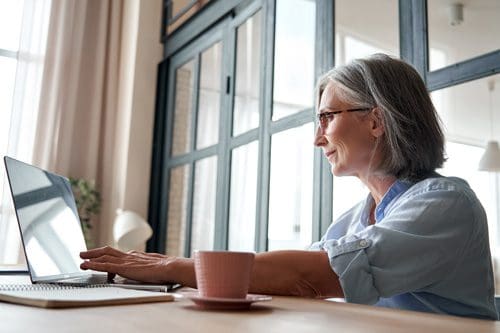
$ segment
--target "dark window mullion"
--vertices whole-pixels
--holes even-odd
[[[159,209],[158,207],[159,214],[157,224],[157,229],[155,229],[153,234],[156,251],[164,253],[166,249],[166,242],[168,230],[167,220],[168,216],[170,180],[170,168],[167,167],[171,154],[173,141],[172,135],[173,131],[173,122],[175,110],[176,72],[177,67],[169,60],[168,62],[167,77],[167,91],[161,93],[166,93],[167,95],[165,111],[162,109],[156,112],[166,112],[165,122],[162,130],[161,128],[163,139],[163,150],[162,154],[163,166],[160,166],[161,191],[159,202],[158,201]]]
[[[165,162],[167,167],[172,168],[184,164],[190,163],[197,160],[203,159],[216,154],[218,149],[218,145],[213,145],[208,147],[195,151],[191,153],[177,156],[171,158]]]
[[[195,58],[194,71],[195,75],[193,85],[192,108],[191,112],[192,116],[191,121],[190,145],[188,151],[190,153],[194,152],[196,148],[197,132],[197,126],[199,111],[199,100],[200,88],[201,62],[201,53],[198,53]]]
[[[168,170],[162,166],[166,159],[168,158],[163,150],[167,145],[164,138],[166,122],[165,121],[167,110],[166,106],[165,91],[167,84],[167,60],[163,60],[157,67],[157,79],[154,130],[152,150],[152,154],[149,201],[148,214],[148,220],[153,230],[157,231],[147,243],[147,251],[165,252],[164,246],[166,237],[166,224],[161,222],[164,212],[165,194],[168,193]]]
[[[324,73],[329,70],[334,66],[335,54],[335,0],[317,0],[316,11],[316,43],[315,50],[316,48],[315,61],[315,81]]]
[[[199,103],[200,83],[201,63],[201,53],[199,53],[195,56],[193,88],[191,116],[192,114],[190,130],[190,143],[188,151],[191,155],[195,151],[197,135],[197,124],[199,109],[198,105]],[[191,253],[192,220],[193,200],[194,195],[195,171],[196,160],[195,160],[189,164],[189,175],[187,187],[188,191],[186,209],[186,227],[185,234],[184,255],[189,257]]]
[[[195,170],[195,162],[188,164],[189,167],[187,189],[188,190],[186,208],[186,225],[185,234],[184,255],[186,257],[190,257],[191,253],[191,247],[192,225],[192,213],[194,192]]]
[[[6,49],[1,49],[0,47],[0,57],[3,57],[12,58],[17,60],[19,53],[20,52],[8,50]]]
[[[332,216],[333,177],[330,171],[330,166],[328,162],[324,157],[321,149],[316,148],[314,154],[313,177],[313,206],[312,219],[313,223],[312,230],[312,241],[320,240],[321,235],[325,233],[327,227],[331,224]],[[316,80],[325,72],[331,69],[335,64],[335,1],[325,0],[321,0],[317,2],[316,15],[317,19],[316,32],[316,41],[315,74]],[[316,106],[314,106],[310,113],[314,114]]]
[[[495,51],[474,58],[469,60],[463,61],[435,71],[429,72],[427,75],[427,81],[428,89],[432,91],[478,79],[495,74],[500,72],[500,51]]]
[[[428,71],[428,47],[427,24],[427,4],[426,0],[399,0],[399,18],[400,40],[400,50],[401,58],[414,66],[426,83],[426,75]]]
[[[250,143],[254,141],[259,139],[259,128],[255,128],[253,129],[248,131],[235,137],[232,137],[229,144],[230,148],[228,149],[232,150],[239,147]]]
[[[270,128],[273,100],[274,51],[275,17],[275,11],[276,9],[275,0],[266,0],[263,5],[263,26],[262,51],[266,60],[261,63],[261,73],[263,73],[260,80],[261,95],[262,97],[259,105],[260,109],[259,155],[258,168],[257,191],[257,203],[255,239],[255,248],[257,252],[267,251],[268,245],[268,223],[270,170],[271,148],[271,139]]]
[[[280,132],[290,129],[294,128],[299,127],[307,123],[310,123],[314,119],[313,117],[314,113],[313,109],[309,109],[278,119],[280,120],[273,121],[269,123],[269,131],[271,135]]]
[[[228,240],[229,218],[230,181],[231,167],[231,155],[229,149],[229,143],[231,134],[233,95],[234,97],[234,80],[235,36],[234,29],[229,28],[229,19],[224,29],[221,75],[221,104],[220,115],[218,152],[217,173],[216,206],[214,233],[214,249],[221,250],[227,249]]]

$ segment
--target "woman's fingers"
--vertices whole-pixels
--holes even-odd
[[[167,258],[167,256],[162,254],[154,253],[148,253],[137,251],[128,251],[127,254],[135,256],[146,259],[162,259]]]
[[[159,283],[163,281],[160,277],[161,272],[161,263],[156,263],[150,260],[122,260],[119,258],[115,258],[111,259],[113,262],[109,262],[110,257],[105,258],[104,256],[100,258],[88,260],[81,264],[81,269],[90,269],[98,271],[108,272],[109,276],[116,274],[125,278],[152,283]]]
[[[121,265],[107,262],[100,262],[92,260],[93,261],[89,261],[91,260],[83,262],[80,266],[80,268],[85,270],[90,269],[92,270],[106,272],[114,274],[119,274],[120,276]]]
[[[117,257],[121,257],[127,254],[118,250],[114,248],[107,246],[104,247],[98,248],[86,251],[80,253],[80,257],[83,259],[90,259],[99,257],[105,255],[111,255]]]
[[[165,271],[169,261],[175,258],[157,253],[147,253],[136,251],[130,251],[126,253],[110,247],[104,247],[82,252],[80,255],[84,260],[80,267],[83,269],[89,269],[99,271],[108,272],[110,278],[116,274],[126,278],[147,282],[156,283],[167,281],[170,279]]]
[[[110,255],[104,255],[99,257],[90,259],[90,261],[104,263],[122,264],[127,261],[122,257],[117,257]]]

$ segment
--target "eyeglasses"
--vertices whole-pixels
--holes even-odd
[[[316,121],[318,125],[318,127],[324,130],[328,125],[334,119],[335,115],[339,114],[343,112],[353,112],[368,111],[373,109],[371,108],[354,108],[350,109],[332,111],[329,111],[316,114]]]

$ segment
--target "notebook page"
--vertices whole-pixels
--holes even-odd
[[[122,304],[165,301],[170,301],[174,299],[173,295],[165,293],[127,289],[103,285],[80,287],[45,284],[36,284],[34,285],[0,285],[0,300],[8,302],[30,305],[45,307],[61,307],[80,306],[103,305]]]

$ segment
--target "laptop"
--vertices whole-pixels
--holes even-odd
[[[50,283],[79,285],[114,284],[118,286],[129,287],[135,289],[168,291],[172,289],[173,285],[152,285],[142,284],[128,280],[124,283],[109,281],[107,273],[80,270],[81,259],[79,253],[87,250],[76,204],[69,180],[65,177],[50,172],[7,156],[4,160],[13,201],[29,273],[32,283]]]

